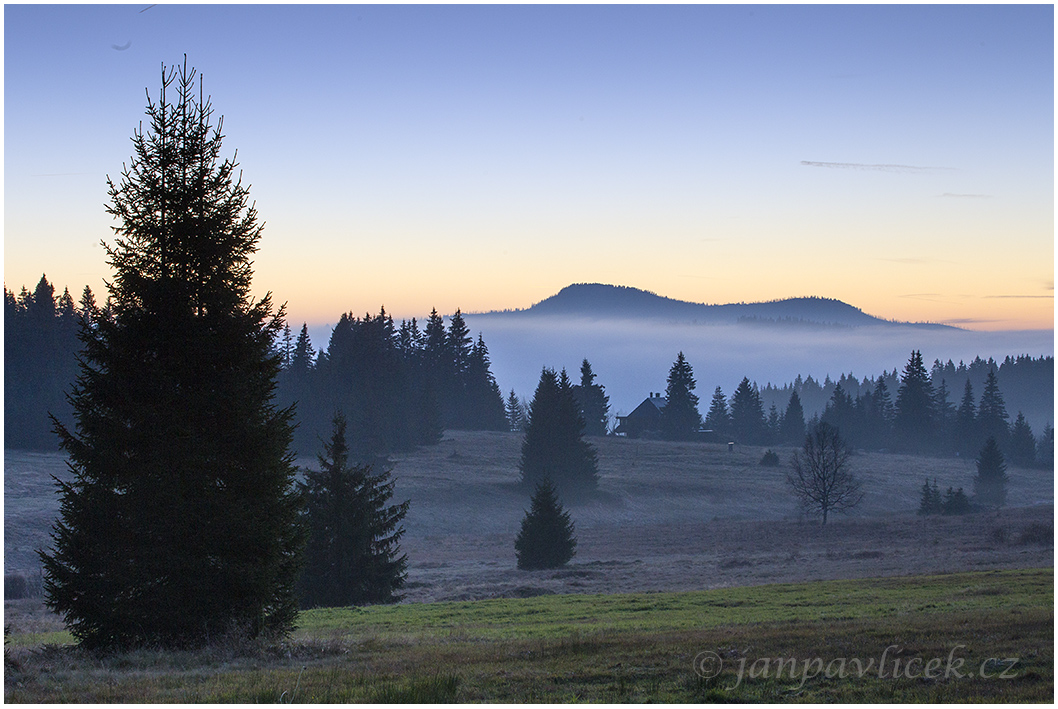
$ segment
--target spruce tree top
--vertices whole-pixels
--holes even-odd
[[[263,225],[258,223],[255,205],[249,203],[248,190],[236,173],[236,157],[220,160],[223,118],[213,128],[210,123],[213,111],[209,98],[204,98],[200,80],[198,98],[195,94],[196,70],[187,68],[186,62],[181,68],[162,69],[162,88],[156,103],[147,92],[149,130],[138,129],[133,136],[134,156],[130,165],[123,168],[119,185],[107,177],[110,203],[105,210],[118,221],[114,246],[102,243],[116,275],[110,287],[115,314],[120,317],[130,311],[172,307],[191,308],[197,316],[243,308],[250,293],[252,255],[256,252]],[[178,93],[175,104],[168,94],[172,88]]]

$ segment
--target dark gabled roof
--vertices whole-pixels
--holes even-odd
[[[667,400],[663,397],[648,397],[630,413],[623,417],[618,417],[625,419],[646,416],[653,417],[660,413],[665,406]]]

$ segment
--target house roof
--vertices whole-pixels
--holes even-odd
[[[637,418],[643,416],[653,416],[659,414],[666,404],[666,399],[663,397],[648,397],[628,415],[623,417],[617,417],[622,419],[633,418]]]

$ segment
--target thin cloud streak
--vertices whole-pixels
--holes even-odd
[[[808,161],[803,160],[799,163],[803,166],[836,169],[847,169],[861,171],[871,171],[912,174],[920,174],[938,171],[948,171],[953,170],[957,168],[945,167],[917,166],[896,164],[873,164],[830,162]]]
[[[876,257],[875,260],[906,265],[932,265],[946,263],[955,263],[950,260],[915,257],[890,258]]]
[[[982,296],[986,299],[1053,299],[1053,294],[1049,295],[994,295]]]

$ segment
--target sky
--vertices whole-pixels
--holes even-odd
[[[286,303],[290,322],[324,328],[344,312],[377,313],[381,305],[397,318],[527,307],[572,283],[595,282],[634,286],[684,301],[723,303],[813,295],[843,300],[881,318],[945,323],[976,330],[1053,330],[1054,221],[1053,6],[292,6],[4,5],[4,280],[8,289],[32,288],[42,273],[77,296],[87,283],[99,294],[109,273],[100,241],[112,239],[105,176],[119,177],[150,94],[159,92],[161,66],[186,61],[201,72],[217,115],[224,115],[225,157],[235,151],[265,227],[255,263],[254,291]]]

